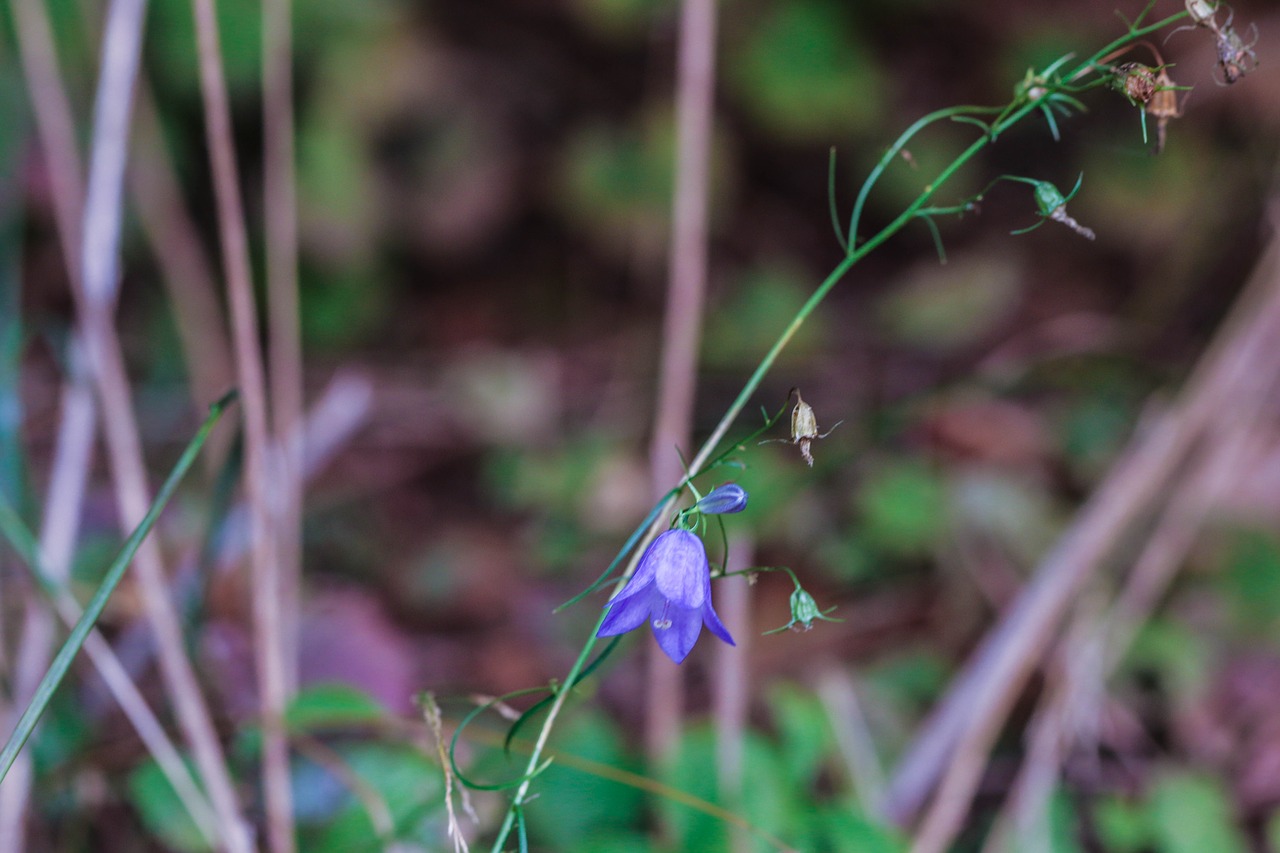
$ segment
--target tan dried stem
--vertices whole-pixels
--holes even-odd
[[[84,193],[71,109],[62,86],[51,27],[43,6],[38,0],[11,0],[10,6],[16,27],[17,45],[29,101],[33,107],[42,156],[51,187],[56,228],[69,280],[79,281],[79,213]],[[63,389],[61,425],[54,458],[54,485],[49,497],[57,493],[57,501],[48,502],[42,534],[42,549],[48,553],[73,548],[95,418],[68,418],[77,408],[72,401],[73,386]],[[14,663],[12,702],[17,709],[28,703],[50,658],[55,629],[51,616],[32,598],[27,601]],[[30,755],[19,755],[0,794],[0,849],[19,851],[24,847],[24,821],[33,775]],[[84,463],[76,470],[76,460]]]
[[[244,474],[250,512],[253,616],[255,625],[255,649],[263,731],[263,779],[268,842],[275,853],[291,853],[295,848],[288,745],[283,719],[289,691],[281,618],[282,608],[275,509],[279,497],[268,487],[279,475],[267,468],[276,464],[270,445],[265,375],[258,340],[258,320],[252,284],[247,235],[235,156],[229,103],[221,57],[219,30],[213,0],[193,0],[207,139],[211,163],[238,378],[244,412],[245,455]]]
[[[683,0],[681,7],[676,88],[676,165],[669,258],[669,275],[655,416],[650,447],[651,482],[657,499],[685,475],[675,449],[690,446],[698,354],[706,287],[709,167],[714,107],[716,0]],[[678,736],[683,709],[683,681],[679,669],[663,656],[656,644],[650,644],[649,654],[645,741],[650,760],[656,763],[664,760]]]
[[[44,510],[37,571],[57,586],[52,607],[69,630],[82,616],[82,608],[65,587],[75,547],[85,482],[90,468],[96,416],[91,389],[74,381],[64,389],[52,474]],[[102,634],[95,629],[87,638],[83,649],[208,843],[213,843],[218,837],[216,816],[162,725]],[[29,603],[15,674],[15,695],[22,706],[27,703],[48,666],[54,641],[53,620],[46,605],[34,595]],[[0,789],[0,850],[17,852],[23,849],[22,825],[31,782],[30,758],[22,755]]]
[[[1162,498],[1167,484],[1209,426],[1256,371],[1275,373],[1274,352],[1268,343],[1280,334],[1280,281],[1276,274],[1279,250],[1273,239],[1248,288],[1184,389],[1179,405],[1133,442],[998,625],[989,634],[929,722],[900,767],[888,804],[890,815],[903,822],[916,812],[941,776],[931,808],[920,829],[914,849],[920,853],[945,849],[963,822],[990,747],[1027,678],[1043,656],[1067,607],[1120,538]]]
[[[226,321],[214,271],[182,193],[170,154],[160,131],[157,108],[150,87],[143,81],[139,86],[134,157],[129,170],[129,186],[139,221],[155,255],[172,307],[178,337],[189,376],[191,396],[198,411],[202,411],[231,387],[235,380]],[[206,452],[210,469],[219,464],[233,426],[230,421],[213,436]]]
[[[80,219],[84,188],[80,158],[77,152],[74,118],[59,71],[55,44],[49,19],[41,0],[11,0],[10,4],[17,30],[18,47],[29,98],[33,110],[42,153],[52,195],[56,227],[70,279],[75,281],[80,279]]]
[[[115,484],[121,527],[128,532],[138,525],[148,510],[150,498],[130,387],[112,317],[118,285],[118,261],[124,175],[133,90],[137,80],[145,6],[144,0],[113,0],[107,11],[102,48],[102,69],[96,98],[91,158],[81,235],[81,283],[74,289],[88,361],[99,397],[107,449]],[[136,552],[134,576],[154,635],[163,679],[179,724],[192,751],[217,816],[224,848],[233,851],[253,850],[245,822],[240,818],[234,787],[210,713],[186,652],[181,624],[169,594],[160,552],[154,538],[147,538]]]
[[[851,673],[831,665],[817,676],[816,692],[826,711],[847,776],[864,813],[871,814],[883,799],[885,786],[885,771],[877,753],[875,739],[858,695],[858,687]]]
[[[266,271],[269,324],[271,401],[275,445],[281,448],[302,422],[304,382],[300,326],[297,263],[298,243],[292,61],[291,0],[266,0],[263,5],[263,93]],[[281,641],[286,689],[290,695],[296,690],[301,572],[302,476],[288,452],[279,454],[279,501],[277,521],[277,553],[280,569]]]
[[[117,46],[123,50],[105,57],[93,149],[99,182],[96,207],[85,212],[86,219],[98,227],[91,236],[79,217],[85,194],[75,139],[74,122],[59,69],[51,29],[44,6],[32,0],[13,0],[26,81],[36,115],[37,128],[53,194],[56,225],[83,325],[100,329],[99,338],[113,338],[109,320],[102,322],[114,301],[114,258],[119,220],[118,186],[112,187],[125,156],[130,92],[136,72],[137,32],[130,30],[140,23],[141,4],[113,6],[103,54]],[[54,579],[64,576],[71,557],[95,420],[92,401],[71,384],[64,391],[63,415],[40,548]],[[100,634],[93,632],[85,648],[159,766],[208,839],[219,836],[210,807],[150,708]],[[206,714],[183,715],[188,735],[201,744],[201,767],[211,791],[220,796],[221,821],[230,828],[239,822],[230,780]],[[38,677],[46,667],[52,643],[52,622],[45,613],[31,610],[23,655],[26,665],[18,675],[19,683]],[[0,819],[1,849],[20,849],[21,828]],[[62,618],[78,618],[79,606],[66,594],[56,602]],[[118,428],[132,420],[125,397],[111,411]],[[26,788],[14,778],[5,790],[17,803],[25,799]],[[111,396],[107,388],[121,380],[98,371],[100,394]],[[88,350],[110,350],[111,340],[85,341]],[[130,467],[118,444],[111,449],[117,467]],[[84,297],[86,292],[105,294],[97,303]],[[85,282],[85,269],[101,281]],[[86,258],[95,251],[94,264]]]

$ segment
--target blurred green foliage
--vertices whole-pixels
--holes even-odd
[[[1225,786],[1218,780],[1205,775],[1184,771],[1175,771],[1158,777],[1149,795],[1149,818],[1153,845],[1163,853],[1192,853],[1210,850],[1226,853],[1243,853],[1250,848],[1237,828]]]
[[[154,760],[148,759],[130,774],[128,780],[128,791],[130,800],[137,810],[146,828],[169,849],[183,853],[203,853],[214,849],[205,839],[174,792],[168,780]]]
[[[651,504],[642,448],[652,384],[655,336],[670,215],[674,130],[670,104],[675,0],[577,0],[552,10],[531,5],[310,0],[295,5],[302,321],[311,379],[342,363],[360,364],[392,390],[428,390],[401,430],[445,423],[424,445],[375,429],[359,461],[308,509],[308,577],[384,583],[433,672],[462,692],[509,677],[512,647],[531,669],[561,656],[530,641],[554,636],[545,595],[496,629],[493,646],[433,617],[457,608],[475,578],[528,592],[540,582],[593,576]],[[950,259],[940,266],[922,226],[889,245],[796,335],[758,404],[775,413],[788,386],[802,383],[830,437],[815,443],[812,470],[789,443],[742,447],[744,470],[720,469],[707,480],[737,479],[753,496],[742,517],[765,555],[854,595],[930,585],[956,536],[985,536],[1027,567],[1046,552],[1068,510],[1102,477],[1133,430],[1142,399],[1177,384],[1228,297],[1222,257],[1248,259],[1266,158],[1237,141],[1249,124],[1219,105],[1173,123],[1169,148],[1157,159],[1143,149],[1133,108],[1101,100],[1079,119],[1090,139],[1051,147],[1039,117],[947,185],[940,204],[966,199],[1012,163],[1048,180],[1087,174],[1072,210],[1101,234],[1088,254],[1051,228],[1016,241],[1002,232],[1032,221],[1031,202],[1005,187],[960,222],[939,222]],[[838,146],[837,203],[843,204],[898,130],[957,88],[974,104],[1006,97],[1023,74],[1080,47],[1089,24],[1005,4],[737,0],[723,4],[718,109],[712,160],[711,304],[704,337],[700,432],[838,255],[825,218],[826,150]],[[864,814],[844,773],[827,711],[809,688],[773,683],[743,747],[741,797],[716,790],[716,736],[704,725],[687,731],[662,782],[723,806],[800,849],[889,853],[903,842]],[[344,771],[299,757],[294,782],[306,851],[377,849],[389,841],[349,783],[355,777],[385,808],[395,838],[435,849],[443,836],[441,771],[419,747],[366,731],[385,718],[376,701],[351,687],[319,686],[305,691],[290,710],[290,726],[327,747]],[[0,486],[25,477],[20,370],[32,351],[18,277],[41,324],[69,324],[47,206],[9,26],[0,80],[0,189],[0,241]],[[1147,623],[1112,684],[1122,698],[1147,685],[1176,711],[1202,700],[1231,644],[1273,647],[1280,599],[1280,546],[1269,532],[1235,528],[1180,593],[1222,605],[1211,640],[1176,606]],[[671,828],[670,850],[728,850],[734,830],[721,820],[565,761],[549,768],[527,813],[531,833],[547,850],[650,851],[654,812]],[[1052,849],[1078,850],[1074,830],[1086,814],[1115,851],[1240,850],[1228,792],[1202,769],[1177,766],[1132,799],[1103,791],[1087,813],[1067,786],[1051,801]],[[145,56],[166,136],[208,256],[216,258],[189,0],[154,0]],[[946,686],[957,650],[927,632],[821,652],[858,675],[880,756],[890,761]],[[182,365],[163,290],[132,277],[147,261],[131,239],[121,317],[147,428],[167,435]],[[928,417],[960,392],[1018,403],[1042,418],[1052,439],[1015,465],[949,453],[930,435]],[[58,699],[34,744],[44,818],[68,816],[67,838],[96,821],[67,780],[101,759],[94,748],[107,725],[69,695]],[[253,236],[260,243],[260,3],[218,2]],[[943,125],[915,139],[870,196],[866,227],[896,212],[975,135],[973,126]],[[155,842],[176,850],[202,849],[155,765],[132,756],[105,769]],[[72,0],[47,3],[82,137],[87,137],[101,11]],[[630,734],[604,713],[577,706],[556,735],[566,756],[645,773]],[[92,504],[73,576],[85,586],[116,540],[104,510]],[[243,748],[236,767],[247,789],[256,769],[252,724],[233,720]],[[492,750],[477,750],[476,778],[511,770]],[[425,491],[449,513],[402,521]],[[492,538],[518,554],[518,585],[501,557],[478,547]],[[1098,321],[1055,338],[1051,320]],[[761,422],[754,408],[730,434],[744,434]]]
[[[874,126],[884,115],[884,102],[890,95],[886,78],[851,22],[848,6],[823,0],[793,0],[787,3],[767,4],[745,19],[746,35],[741,41],[726,45],[726,82],[733,97],[769,134],[787,142],[812,141],[825,143]]]

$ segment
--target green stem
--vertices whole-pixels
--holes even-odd
[[[638,557],[663,524],[665,509],[704,466],[783,351],[807,319],[856,263],[896,234],[915,218],[941,186],[985,147],[1039,106],[1043,98],[1013,108],[962,106],[938,110],[913,123],[893,144],[870,174],[856,202],[845,255],[801,307],[760,362],[689,465],[690,473],[659,503],[645,536],[636,544],[628,569],[618,583],[619,587],[631,575]],[[870,188],[913,135],[928,125],[942,119],[989,113],[999,114],[988,131],[975,140],[943,170],[900,215],[860,246],[856,245],[856,228]],[[603,611],[585,646],[572,667],[546,717],[527,764],[525,780],[516,791],[492,847],[493,853],[500,853],[521,812],[554,724],[577,678],[596,643],[596,634],[606,615]],[[1082,63],[1063,79],[1069,81],[1099,69],[1099,58],[1187,16],[1185,10],[1144,28],[1130,27],[1127,35],[1117,38]],[[1065,82],[1051,88],[1055,91],[1068,88]]]
[[[1008,109],[999,107],[957,106],[937,110],[917,120],[903,132],[889,149],[884,153],[863,184],[857,197],[851,218],[847,239],[841,243],[850,252],[857,244],[857,230],[865,203],[870,191],[890,164],[895,160],[910,139],[930,124],[944,119],[963,117],[980,114],[999,113]]]

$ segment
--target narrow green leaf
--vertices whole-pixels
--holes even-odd
[[[0,781],[5,776],[28,739],[86,639],[104,610],[111,595],[123,577],[135,554],[198,455],[214,426],[237,394],[233,391],[214,404],[207,418],[187,447],[157,494],[145,517],[133,532],[108,570],[101,584],[41,681],[30,703],[22,715],[0,754]]]

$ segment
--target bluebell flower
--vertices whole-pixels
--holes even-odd
[[[714,610],[711,602],[709,565],[703,541],[691,531],[672,529],[658,536],[643,553],[635,572],[625,587],[607,604],[608,612],[597,633],[599,637],[613,636],[635,630],[648,619],[661,649],[677,664],[683,661],[696,643],[703,625],[727,644],[736,645]]]
[[[696,503],[694,509],[703,514],[723,514],[740,512],[747,506],[748,494],[740,485],[729,483],[716,488]]]

